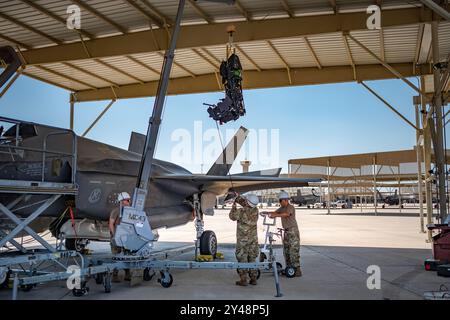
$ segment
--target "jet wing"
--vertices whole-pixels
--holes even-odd
[[[162,176],[153,177],[153,179],[165,179],[190,181],[201,186],[202,191],[209,191],[219,195],[224,194],[232,190],[241,193],[252,191],[275,188],[299,187],[306,186],[310,183],[315,182],[320,182],[322,179],[308,179],[288,178],[284,178],[264,176],[248,176],[242,175],[222,176],[200,175],[166,175]]]

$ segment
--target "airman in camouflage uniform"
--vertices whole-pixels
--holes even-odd
[[[258,201],[257,195],[247,195],[245,199],[241,199],[240,203],[244,207],[237,210],[235,202],[229,214],[230,219],[237,222],[236,237],[237,235],[236,250],[236,257],[238,262],[249,263],[256,262],[259,253],[259,249],[257,231],[258,210],[256,206]],[[240,280],[236,282],[236,285],[245,286],[248,284],[247,273],[250,278],[250,284],[255,285],[257,284],[257,269],[238,269]]]
[[[282,225],[284,229],[283,246],[283,251],[285,259],[286,266],[290,266],[296,268],[295,276],[298,277],[302,276],[302,273],[300,265],[300,236],[297,222],[295,216],[295,209],[289,202],[289,195],[284,191],[282,191],[279,196],[280,206],[277,210],[269,215],[273,218],[277,217],[281,217]]]

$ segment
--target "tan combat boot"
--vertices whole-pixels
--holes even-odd
[[[125,273],[124,280],[127,281],[131,281],[131,276],[130,269],[124,269]]]
[[[302,276],[302,272],[300,267],[299,267],[297,269],[296,267],[295,275],[293,276],[297,277],[301,277]]]
[[[240,274],[240,280],[238,281],[236,281],[236,285],[243,286],[247,286],[248,284],[247,279],[247,275],[245,274]]]
[[[143,282],[143,270],[138,270],[132,269],[131,272],[130,286],[135,286]]]
[[[117,283],[121,282],[121,281],[118,274],[118,270],[115,269],[112,274],[112,282]]]
[[[252,285],[256,285],[257,283],[257,275],[255,274],[251,274],[250,277],[250,282],[248,282]]]

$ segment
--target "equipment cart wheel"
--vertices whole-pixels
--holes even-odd
[[[149,268],[145,268],[143,274],[143,280],[146,281],[151,281],[155,274],[156,273]]]
[[[104,292],[106,293],[110,293],[111,291],[112,283],[111,285],[112,280],[111,277],[111,273],[104,273],[106,274],[102,275],[103,280]]]
[[[173,281],[173,277],[172,276],[169,272],[165,271],[166,272],[161,272],[161,278],[158,279],[158,281],[164,288],[168,288],[172,285]]]
[[[104,274],[98,273],[100,274],[95,274],[94,277],[96,284],[101,285],[99,284],[103,284],[104,280]]]
[[[27,292],[31,291],[36,285],[34,284],[29,284],[25,285],[21,285],[20,288],[22,291]]]
[[[80,289],[74,288],[73,287],[72,292],[73,296],[78,297],[80,297],[86,295],[89,291],[89,287],[86,286],[86,282],[82,282],[81,284],[81,288]]]
[[[266,254],[263,252],[261,252],[260,255],[259,260],[260,262],[264,262],[267,258]]]
[[[0,269],[0,288],[7,288],[8,286],[10,277],[12,272],[10,271],[12,270],[7,270],[6,267],[3,271],[3,269]]]
[[[296,269],[293,267],[289,266],[285,268],[285,273],[286,277],[291,278],[293,278],[295,275]]]
[[[205,230],[202,234],[200,238],[200,254],[203,255],[212,255],[214,259],[215,258],[217,253],[217,238],[214,232],[210,230]]]
[[[281,263],[280,262],[276,262],[277,270],[277,272],[280,276],[283,272],[283,267]],[[269,266],[270,270],[272,270],[272,265]]]

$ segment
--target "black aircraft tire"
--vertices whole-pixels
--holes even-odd
[[[103,284],[104,275],[102,274],[97,274],[94,276],[95,282],[95,283],[99,285],[102,284]]]
[[[215,259],[217,252],[217,238],[214,232],[210,230],[205,230],[202,234],[200,238],[200,254],[203,255],[212,255]]]

